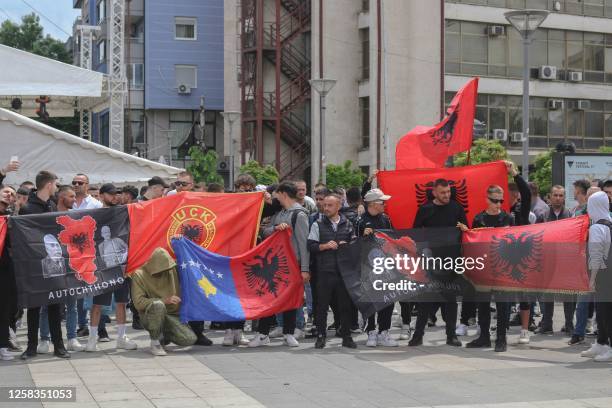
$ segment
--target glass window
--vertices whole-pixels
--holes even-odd
[[[519,109],[509,109],[509,132],[521,132],[522,130],[522,111]]]
[[[507,6],[508,8],[519,9],[524,9],[525,7],[525,0],[507,0]]]
[[[505,107],[506,105],[506,97],[503,95],[490,95],[489,98],[489,105],[493,107]]]
[[[370,33],[368,28],[360,30],[361,43],[362,51],[362,79],[369,79],[370,67],[370,54],[369,39]],[[459,46],[454,44],[450,47],[456,46],[457,54],[459,53]]]
[[[509,45],[509,63],[508,65],[516,67],[523,67],[523,47],[522,40],[520,36],[516,30],[512,29],[508,31]]]
[[[583,128],[582,124],[583,120],[583,112],[578,110],[568,109],[567,112],[567,136],[570,137],[578,136],[583,137]]]
[[[604,57],[605,62],[604,67],[606,72],[612,73],[612,46],[608,46],[605,50],[605,59]]]
[[[129,89],[137,90],[144,89],[144,64],[140,63],[136,63],[132,64],[127,64],[127,70],[126,74],[127,76]]]
[[[589,111],[585,113],[585,129],[586,137],[595,138],[603,138],[603,125],[604,125],[602,112],[593,112]]]
[[[506,56],[506,37],[500,37],[489,37],[488,46],[488,63],[491,65],[507,65]]]
[[[462,34],[471,34],[483,36],[486,34],[487,26],[487,24],[478,23],[464,22],[466,21],[462,22],[461,23],[461,29]]]
[[[446,61],[453,61],[460,62],[460,53],[461,49],[460,42],[460,38],[459,34],[447,33],[445,37],[445,57]]]
[[[193,65],[175,65],[176,86],[177,88],[181,85],[185,85],[189,88],[197,88],[197,66]]]
[[[106,0],[100,0],[96,7],[97,22],[100,24],[106,19]]]
[[[487,37],[483,35],[484,36],[466,35],[462,35],[462,62],[479,63],[486,63],[488,50]]]
[[[459,21],[451,20],[446,20],[445,25],[445,32],[448,33],[460,33],[460,23]]]
[[[605,127],[606,135],[605,133],[606,138],[612,138],[612,113],[606,113],[604,116],[605,123]]]
[[[106,62],[106,40],[103,40],[98,43],[98,62],[101,64]]]
[[[359,98],[360,107],[361,125],[362,148],[368,148],[370,143],[370,114],[369,107],[370,101],[369,97]]]
[[[548,9],[548,0],[527,0],[526,3],[526,8],[531,9]]]
[[[589,16],[603,16],[604,14],[604,0],[585,0],[584,7],[584,15]]]
[[[547,41],[532,41],[532,43],[529,47],[529,63],[531,67],[539,67],[547,64]]]
[[[583,14],[582,5],[583,5],[582,0],[565,0],[565,9],[566,13],[582,15]]]
[[[565,39],[565,32],[561,30],[557,30],[549,29],[547,31],[549,41],[550,40],[564,41]]]
[[[565,46],[564,42],[558,41],[550,41],[548,44],[548,65],[552,65],[560,68],[564,68],[565,54]]]
[[[197,40],[197,19],[194,17],[175,17],[175,40]]]
[[[584,58],[585,70],[596,71],[604,71],[604,46],[596,45],[585,45],[584,50]]]
[[[547,136],[547,125],[548,119],[547,110],[541,109],[530,109],[530,135],[541,136]]]
[[[173,158],[178,158],[182,156],[179,153],[179,148],[185,144],[191,137],[194,124],[193,112],[190,110],[175,110],[169,112],[169,129],[168,136],[170,140]]]
[[[131,135],[133,143],[140,144],[144,144],[145,142],[144,138],[145,134],[144,129],[144,110],[129,110],[129,122]]]
[[[555,136],[559,136],[563,137],[565,135],[564,128],[564,113],[563,108],[559,110],[552,110],[548,111],[548,133],[551,137]]]
[[[582,71],[583,69],[583,58],[584,50],[582,42],[568,41],[567,44],[567,59],[566,64],[564,64],[567,68],[576,69]]]
[[[506,108],[490,108],[489,111],[489,127],[491,130],[496,129],[507,129],[506,120]]]

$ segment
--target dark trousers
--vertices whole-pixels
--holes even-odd
[[[541,302],[543,316],[542,317],[541,326],[544,328],[548,328],[552,329],[553,325],[554,302]],[[573,319],[576,306],[576,302],[564,302],[565,324],[566,328],[573,326]]]
[[[509,325],[510,308],[511,304],[507,302],[496,302],[497,321],[496,330],[498,338],[501,336],[505,336]],[[477,304],[478,312],[478,321],[481,332],[481,337],[489,337],[489,333],[491,322],[491,315],[490,302],[481,302]]]
[[[3,296],[0,300],[0,348],[9,348],[9,339],[10,337],[9,328],[11,324],[11,316],[12,306],[10,300],[8,296]]]
[[[339,321],[335,322],[339,324],[338,332],[342,337],[346,337],[350,336],[351,321],[352,317],[351,300],[343,281],[339,274],[335,272],[319,273],[317,285],[317,302],[315,306],[316,310],[316,324],[319,335],[326,336],[328,310],[332,300],[335,300],[337,307]]]
[[[63,342],[61,324],[61,308],[63,304],[52,304],[47,306],[48,314],[49,328],[52,341],[55,347],[63,348]],[[27,310],[28,342],[28,348],[32,350],[37,348],[38,344],[39,323],[40,315],[40,307],[35,308],[31,308]]]
[[[597,343],[601,345],[612,345],[612,303],[608,302],[596,302],[595,304],[598,335],[597,338]]]
[[[446,333],[447,337],[456,336],[456,330],[457,312],[458,308],[457,303],[454,299],[442,304],[442,309],[443,317],[446,323]],[[418,314],[414,336],[423,336],[426,324],[432,310],[436,310],[440,303],[424,302],[418,303]]]
[[[468,301],[463,301],[461,307],[460,323],[469,326],[469,319],[476,318],[477,308],[480,304],[476,302]]]
[[[394,304],[392,304],[379,311],[375,314],[370,316],[367,323],[366,332],[367,333],[376,329],[376,322],[378,325],[378,329],[379,333],[391,329],[391,324],[392,316],[394,308]]]
[[[409,325],[411,321],[412,313],[412,312],[416,305],[416,303],[410,302],[400,302],[401,312],[402,324],[405,325]]]
[[[203,336],[204,326],[204,321],[190,321],[188,323],[191,328],[196,336],[199,338]]]
[[[296,324],[296,313],[297,309],[293,309],[283,313],[283,334],[289,334],[293,335],[295,330]],[[276,318],[275,315],[260,319],[259,323],[258,332],[261,334],[268,335],[272,326],[276,323]]]

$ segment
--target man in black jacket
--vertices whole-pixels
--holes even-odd
[[[413,228],[426,228],[457,227],[461,224],[467,224],[465,212],[462,206],[451,198],[451,189],[447,180],[443,179],[439,179],[434,181],[433,192],[434,199],[420,207],[416,215]],[[461,343],[456,337],[457,303],[455,297],[450,295],[441,294],[447,299],[443,305],[446,324],[447,345],[461,347]],[[418,304],[418,314],[415,331],[409,343],[409,346],[417,346],[422,345],[424,330],[430,312],[435,303],[427,302],[422,302]],[[448,253],[443,255],[453,257],[460,256],[460,253]],[[436,254],[437,257],[443,254]]]
[[[351,336],[351,301],[338,267],[337,252],[339,246],[346,244],[354,238],[354,230],[352,225],[345,216],[339,213],[342,203],[342,198],[336,194],[328,194],[324,200],[324,216],[312,225],[308,239],[308,247],[311,254],[316,258],[317,278],[316,323],[318,331],[317,339],[315,344],[315,348],[324,348],[326,343],[326,330],[328,310],[332,297],[336,300],[338,306],[340,322],[339,333],[343,339],[342,346],[350,348],[357,348]]]
[[[9,249],[8,234],[6,235],[4,248],[0,254],[0,360],[11,360],[15,358],[8,352],[16,346],[11,343],[10,337],[11,317],[16,312],[16,291],[15,280],[12,262],[9,253]],[[11,216],[10,208],[14,203],[16,199],[16,192],[12,187],[0,185],[0,216]]]
[[[42,171],[37,174],[35,182],[36,186],[36,190],[31,191],[28,201],[25,207],[21,208],[20,215],[40,214],[57,211],[55,204],[51,199],[57,189],[56,183],[57,179],[56,175],[47,171]],[[60,303],[48,304],[48,311],[49,327],[54,348],[54,355],[61,358],[70,358],[70,355],[65,348],[62,337]],[[22,354],[21,358],[25,360],[36,356],[37,352],[40,311],[40,307],[29,308],[27,312],[28,338],[28,345],[26,351]]]

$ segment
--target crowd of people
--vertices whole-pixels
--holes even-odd
[[[166,250],[159,248],[149,260],[112,292],[86,299],[76,299],[27,310],[27,345],[24,351],[18,343],[16,335],[23,313],[17,306],[15,278],[8,241],[0,260],[0,360],[12,360],[19,351],[23,360],[49,352],[52,343],[55,356],[69,359],[71,351],[97,352],[99,342],[111,342],[106,325],[111,323],[111,304],[115,308],[116,349],[134,350],[138,345],[127,336],[128,309],[132,316],[132,329],[148,331],[152,353],[157,356],[166,355],[166,344],[210,346],[213,342],[204,334],[204,330],[225,330],[222,346],[261,347],[280,337],[288,347],[297,347],[301,338],[312,337],[317,350],[326,347],[329,332],[341,338],[343,347],[356,348],[353,333],[367,333],[366,347],[398,347],[398,340],[408,340],[408,346],[422,346],[426,328],[436,325],[439,308],[445,322],[446,344],[455,348],[464,345],[458,338],[467,335],[469,326],[477,326],[477,337],[466,344],[467,348],[488,348],[495,333],[495,352],[507,351],[507,332],[510,326],[520,326],[519,344],[529,344],[531,333],[553,335],[554,303],[543,300],[539,302],[501,302],[493,296],[476,302],[462,301],[460,314],[456,296],[447,296],[442,303],[420,302],[399,302],[399,312],[393,303],[363,320],[352,301],[339,271],[337,250],[355,239],[394,227],[385,212],[385,204],[391,197],[374,186],[376,171],[361,188],[330,188],[322,183],[314,186],[311,199],[305,180],[285,181],[271,186],[257,185],[253,177],[247,174],[238,175],[233,192],[263,191],[265,198],[259,239],[263,240],[276,231],[292,228],[292,244],[304,283],[304,307],[252,322],[190,322],[184,325],[178,318],[181,304],[179,279],[175,262]],[[583,345],[586,336],[596,336],[596,341],[580,355],[599,361],[612,361],[612,303],[606,302],[601,293],[611,287],[612,277],[608,267],[612,225],[612,180],[575,181],[573,195],[578,205],[571,209],[565,208],[566,190],[557,184],[545,199],[540,196],[537,185],[524,181],[512,163],[507,161],[507,170],[514,180],[506,191],[496,184],[481,193],[486,196],[487,208],[472,219],[471,228],[498,227],[548,222],[585,214],[590,217],[588,264],[593,292],[564,302],[565,325],[559,329],[569,337],[568,345]],[[126,186],[118,188],[112,184],[90,185],[87,174],[75,174],[70,185],[59,185],[56,175],[42,170],[33,182],[26,181],[19,186],[1,185],[6,173],[18,171],[20,163],[12,162],[0,170],[0,216],[6,216],[101,208],[159,199],[165,196],[187,191],[225,192],[221,184],[197,184],[190,172],[182,172],[171,185],[159,177],[152,177],[144,187]],[[432,188],[433,198],[418,209],[413,228],[457,227],[466,232],[468,223],[463,207],[453,199],[448,181],[438,178]],[[394,314],[400,330],[397,339],[391,333]],[[68,341],[64,347],[62,328],[63,319]],[[510,213],[502,209],[505,199],[509,202]],[[255,331],[251,340],[245,337],[247,331]],[[496,316],[496,324],[491,327],[492,313]],[[541,320],[537,326],[534,319],[541,315]],[[328,324],[331,310],[334,322]]]

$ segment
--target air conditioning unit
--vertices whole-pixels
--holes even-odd
[[[217,171],[222,172],[229,172],[229,171],[231,164],[229,158],[230,157],[223,157],[225,158],[219,160],[217,163]]]
[[[491,25],[487,27],[487,34],[490,36],[501,36],[505,34],[505,27],[502,25]]]
[[[563,100],[555,99],[552,99],[548,100],[548,109],[551,110],[556,110],[563,109]]]
[[[568,72],[568,81],[573,82],[581,82],[583,79],[583,73],[581,72]]]
[[[495,140],[506,141],[508,133],[506,129],[494,129],[493,132],[493,139]]]
[[[576,110],[587,110],[591,108],[591,101],[589,100],[578,100],[576,104]]]
[[[523,133],[521,132],[512,132],[511,137],[511,142],[515,143],[519,143],[523,142]]]
[[[178,94],[184,94],[182,95],[191,94],[191,88],[185,84],[181,84],[177,87],[178,91]]]
[[[539,79],[548,80],[553,80],[557,79],[557,67],[555,66],[551,66],[545,65],[547,66],[541,66],[539,69],[539,73],[538,77]]]

